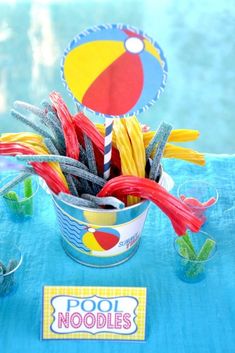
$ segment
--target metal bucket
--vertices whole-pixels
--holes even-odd
[[[119,210],[95,209],[75,206],[61,200],[54,194],[52,194],[58,221],[60,227],[62,244],[65,251],[68,255],[76,261],[84,265],[95,267],[111,267],[122,263],[128,260],[137,251],[140,241],[141,234],[143,229],[150,204],[150,201],[143,201],[135,205],[124,208]],[[162,176],[159,183],[168,189],[166,181],[168,176],[163,172]]]

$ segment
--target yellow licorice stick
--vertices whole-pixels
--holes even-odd
[[[168,139],[169,142],[188,142],[196,140],[199,137],[200,133],[198,130],[186,129],[176,129],[172,130]],[[143,133],[144,143],[144,144],[146,148],[153,137],[156,132],[157,131],[149,131]],[[105,128],[103,124],[96,124],[97,129],[104,137],[105,133]],[[116,143],[116,139],[114,134],[113,139],[114,147]]]
[[[187,142],[196,140],[199,136],[200,134],[198,130],[182,129],[175,129],[177,130],[172,130],[170,135],[168,139],[169,142]],[[145,147],[147,147],[150,142],[155,134],[157,132],[153,131],[150,131],[143,133]]]
[[[175,158],[185,160],[192,163],[200,165],[205,165],[205,158],[203,154],[191,149],[173,145],[171,144],[167,144],[164,152],[163,157],[168,158]],[[182,129],[172,130],[168,140],[170,142],[187,142],[195,140],[199,137],[200,133],[198,130]],[[143,134],[144,144],[146,148],[153,137],[156,131],[150,131],[148,132],[144,132]],[[103,136],[104,134],[104,126],[101,124],[96,124],[97,128]],[[116,136],[114,132],[113,137],[113,144],[116,148],[115,144]]]
[[[27,132],[23,132],[25,133],[5,133],[0,136],[0,142],[17,142],[15,143],[24,142],[29,143],[32,145],[40,145],[43,143],[44,139],[41,135],[36,135],[38,134]]]
[[[172,158],[181,159],[192,163],[197,164],[202,166],[205,165],[205,157],[203,154],[196,151],[192,149],[179,146],[177,146],[170,144],[166,144],[166,146],[164,152],[164,157],[167,158]]]
[[[121,121],[124,119],[116,119],[114,120],[113,129],[114,131],[116,136],[116,140],[117,148],[119,151],[121,162],[121,170],[123,175],[130,175],[137,176],[137,170],[135,162],[133,157],[131,144],[125,124],[126,123]],[[138,202],[138,198],[132,196],[128,196],[127,198],[127,202],[128,206],[134,204]]]
[[[121,162],[121,166],[122,174],[125,175],[137,175],[137,171],[134,159],[132,153],[132,148],[130,140],[127,131],[125,127],[121,121],[121,119],[114,119],[113,129],[116,135],[116,141],[118,150],[119,150]]]
[[[132,153],[135,163],[137,171],[137,176],[144,177],[145,177],[145,171],[146,159],[145,148],[143,139],[143,135],[140,123],[139,122],[135,116],[125,119],[126,126],[131,143],[132,149]]]

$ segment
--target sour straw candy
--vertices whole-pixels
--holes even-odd
[[[58,150],[63,153],[65,150],[65,146],[63,133],[61,127],[60,121],[52,107],[48,112],[47,108],[42,109],[28,103],[20,101],[15,101],[14,103],[14,107],[16,108],[20,108],[32,113],[38,117],[40,118],[40,122],[48,128],[54,145],[55,145]],[[28,117],[22,116],[17,116],[15,113],[15,116],[28,125],[37,129],[37,124],[31,121],[32,120]]]
[[[170,133],[172,127],[170,124],[162,123],[161,126],[162,130],[160,131],[162,132],[160,136],[159,135],[159,139],[155,154],[153,158],[152,164],[149,175],[149,178],[153,180],[156,180],[158,173],[160,165],[161,158],[163,154],[164,149]],[[147,156],[147,151],[146,154]],[[150,151],[149,154],[151,153]]]
[[[155,182],[149,179],[131,176],[120,176],[109,180],[100,192],[96,195],[101,197],[106,196],[114,196],[119,198],[121,196],[130,194],[150,200],[153,202],[169,217],[177,235],[181,236],[185,234],[186,230],[189,229],[194,232],[198,232],[202,224],[201,220],[194,216],[190,210],[187,206],[182,204],[179,200],[167,192],[165,189]]]
[[[21,121],[32,128],[32,129],[36,131],[43,136],[47,138],[53,139],[53,136],[42,128],[41,128],[37,125],[31,121],[23,115],[13,109],[11,111],[11,115],[17,119]]]

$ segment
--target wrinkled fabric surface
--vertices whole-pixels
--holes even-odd
[[[173,244],[175,237],[171,224],[166,217],[155,205],[151,205],[150,211],[145,226],[140,247],[132,259],[120,266],[104,269],[88,268],[73,261],[65,254],[60,244],[59,232],[53,207],[50,196],[41,188],[36,196],[38,211],[30,221],[15,223],[9,220],[1,199],[0,216],[1,223],[0,237],[5,240],[13,239],[21,249],[24,256],[23,264],[18,274],[19,286],[16,292],[8,297],[0,298],[0,352],[5,353],[45,353],[79,352],[94,353],[126,352],[131,353],[153,352],[170,353],[233,353],[235,349],[234,345],[235,325],[235,187],[235,156],[217,155],[208,155],[206,168],[175,160],[164,160],[164,168],[175,180],[174,194],[180,183],[188,179],[203,179],[216,186],[219,193],[219,202],[211,208],[210,220],[202,229],[211,234],[217,242],[217,252],[204,281],[194,284],[187,284],[178,279],[175,273],[175,254]],[[136,286],[147,287],[147,322],[145,342],[127,342],[75,340],[61,341],[41,341],[42,289],[44,285],[101,286]],[[1,171],[1,179],[5,172]]]

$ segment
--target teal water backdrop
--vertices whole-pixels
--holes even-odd
[[[234,39],[235,25],[235,10],[234,1],[218,1],[166,0],[156,1],[152,0],[118,1],[99,0],[57,1],[10,1],[0,0],[0,133],[28,130],[23,124],[13,119],[9,112],[15,100],[24,100],[37,105],[46,98],[51,90],[57,90],[61,92],[73,112],[75,109],[72,100],[63,86],[60,76],[60,62],[65,48],[73,37],[87,27],[105,23],[127,23],[143,30],[158,41],[168,60],[169,76],[165,91],[153,108],[138,117],[142,122],[148,124],[155,130],[161,121],[165,120],[173,124],[174,128],[192,128],[201,130],[200,140],[187,145],[203,152],[224,153],[234,153],[235,149],[234,131],[235,127],[234,113],[235,109],[235,43]]]

